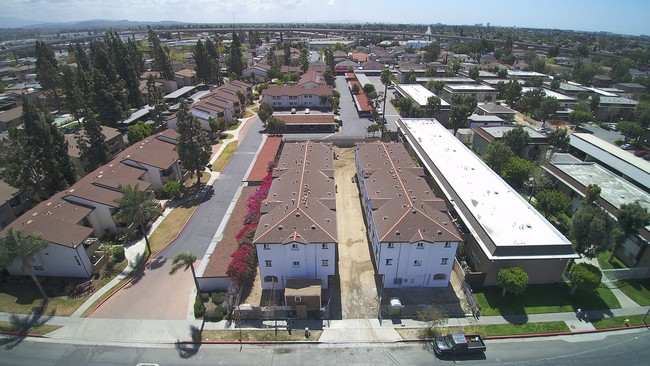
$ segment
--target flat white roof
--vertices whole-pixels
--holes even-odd
[[[149,113],[150,110],[154,109],[154,107],[147,105],[145,105],[140,109],[132,113],[128,118],[123,121],[122,122],[122,123],[127,124],[129,124],[135,121]]]
[[[497,90],[491,86],[482,84],[448,84],[443,88],[448,89],[455,91],[484,91],[497,92]]]
[[[593,162],[565,163],[556,163],[552,163],[555,167],[569,176],[585,187],[591,184],[597,184],[601,189],[600,197],[611,204],[618,209],[624,204],[630,204],[638,201],[646,209],[650,210],[650,195],[619,176]]]
[[[538,76],[545,77],[548,75],[532,71],[514,70],[512,70],[508,69],[507,72],[509,76],[522,76],[529,77]]]
[[[517,246],[570,246],[571,242],[558,231],[541,215],[479,158],[435,119],[402,119],[403,124],[422,149],[434,163],[436,168],[452,186],[454,192],[492,241],[496,247]],[[564,258],[568,254],[560,255]],[[473,235],[479,240],[478,235]]]
[[[426,106],[428,98],[436,95],[425,87],[419,84],[400,84],[396,85],[397,89],[405,94],[412,99],[421,106]],[[441,106],[449,106],[449,103],[441,99]]]
[[[522,94],[528,91],[534,90],[537,89],[542,89],[546,96],[553,97],[554,97],[559,101],[574,101],[577,99],[551,90],[543,88],[533,87],[522,87]]]
[[[587,133],[574,133],[570,135],[570,145],[575,148],[593,157],[593,159],[600,161],[604,164],[620,172],[632,180],[637,182],[648,189],[650,189],[650,162],[638,157],[627,151],[623,150],[619,147],[592,135]]]
[[[179,89],[169,94],[164,96],[164,98],[169,99],[174,99],[179,97],[185,94],[190,92],[196,88],[196,86],[187,86]]]
[[[613,93],[602,90],[597,88],[584,86],[583,88],[590,91],[600,95],[603,96],[614,97],[618,97],[618,95]]]

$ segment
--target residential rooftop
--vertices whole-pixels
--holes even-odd
[[[356,143],[358,163],[363,168],[365,187],[373,209],[372,213],[380,242],[412,242],[425,241],[430,242],[461,241],[460,235],[447,212],[447,208],[444,199],[438,198],[426,181],[426,176],[424,170],[414,164],[405,147],[400,143],[370,142],[372,143]]]
[[[571,242],[562,234],[479,158],[435,119],[402,119],[397,122],[405,137],[453,206],[488,257],[496,259],[575,258]]]
[[[285,143],[279,162],[273,173],[274,179],[266,199],[262,204],[261,209],[262,213],[255,236],[254,243],[281,244],[294,241],[306,243],[338,243],[336,212],[336,206],[333,157],[333,151],[331,143],[314,142],[309,141],[298,143]]]
[[[411,98],[422,107],[426,105],[429,97],[436,96],[436,95],[425,87],[420,84],[400,84],[396,85],[396,89],[400,92]],[[449,103],[441,99],[441,107],[448,107],[451,105]]]
[[[460,92],[479,91],[483,91],[496,92],[497,90],[491,86],[482,84],[448,84],[443,88],[453,91]]]

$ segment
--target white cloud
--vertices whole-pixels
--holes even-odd
[[[328,0],[327,5],[330,6],[336,5],[336,0]]]

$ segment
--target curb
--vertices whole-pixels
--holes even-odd
[[[213,344],[223,344],[236,345],[240,344],[259,345],[287,344],[327,344],[327,342],[313,341],[241,341],[243,342],[237,341],[198,341],[200,342],[192,341],[180,341],[179,344],[192,344],[196,345]]]
[[[46,336],[42,334],[24,333],[20,332],[0,331],[0,334],[5,335],[21,336],[26,337],[46,338],[48,338]]]
[[[624,330],[629,329],[635,329],[646,328],[650,327],[650,325],[635,325],[631,326],[623,327],[607,328],[590,330],[586,330],[571,332],[562,332],[544,333],[530,334],[514,335],[492,336],[488,336],[484,339],[493,340],[503,339],[524,338],[534,338],[554,336],[571,335],[590,334],[595,333],[599,333]]]

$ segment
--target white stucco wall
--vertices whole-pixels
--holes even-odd
[[[55,244],[49,244],[44,250],[34,256],[32,260],[36,275],[41,276],[81,277],[86,278],[91,276],[93,271],[89,258],[81,244],[76,249]],[[22,269],[22,264],[16,261],[7,267],[9,273],[15,275],[28,275]]]

